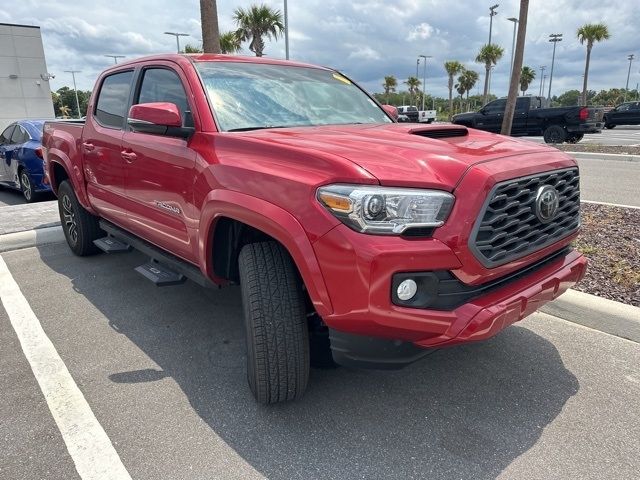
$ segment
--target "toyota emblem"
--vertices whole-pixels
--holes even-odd
[[[557,191],[553,186],[547,185],[540,187],[537,192],[535,204],[535,214],[542,223],[549,223],[555,216],[559,207],[559,195]]]

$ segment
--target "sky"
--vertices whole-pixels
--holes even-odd
[[[473,94],[482,89],[485,68],[473,61],[489,34],[489,7],[494,1],[462,0],[288,0],[290,59],[333,67],[343,72],[371,92],[381,92],[384,75],[395,75],[400,84],[416,72],[416,60],[420,54],[430,56],[426,69],[426,92],[438,96],[448,96],[447,78],[443,65],[446,60],[457,60],[482,74]],[[107,54],[123,55],[130,59],[145,55],[176,51],[175,38],[162,33],[168,31],[189,33],[180,42],[199,45],[201,37],[199,0],[22,0],[0,10],[0,22],[41,26],[48,71],[56,76],[50,81],[53,90],[73,83],[66,70],[81,70],[76,78],[79,89],[91,90],[99,72],[114,62]],[[581,89],[586,49],[576,38],[576,30],[585,23],[604,22],[609,28],[611,39],[594,46],[589,77],[589,88],[597,91],[614,87],[624,88],[629,64],[627,55],[635,54],[629,87],[634,89],[640,78],[640,38],[637,33],[640,17],[639,0],[530,0],[524,64],[538,70],[537,77],[528,93],[539,93],[540,66],[551,67],[553,45],[547,41],[550,33],[563,33],[563,41],[557,44],[552,94],[559,94],[569,89]],[[491,92],[499,96],[506,96],[514,25],[507,18],[518,17],[520,1],[496,1],[498,14],[493,17],[492,42],[503,47],[506,52],[492,73]],[[237,7],[246,7],[258,0],[217,0],[220,31],[234,29],[233,12]],[[285,56],[284,39],[266,42],[265,55],[280,58]],[[282,10],[284,1],[265,0],[261,2]],[[252,54],[245,43],[242,54]],[[422,79],[424,70],[421,64],[418,75]]]

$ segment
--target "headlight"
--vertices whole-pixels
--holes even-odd
[[[331,185],[318,188],[317,198],[327,209],[345,224],[357,231],[366,233],[396,235],[402,234],[405,230],[413,228],[436,227],[443,225],[454,203],[454,196],[447,192],[435,190],[427,190],[407,188],[394,188],[374,186],[348,185]]]

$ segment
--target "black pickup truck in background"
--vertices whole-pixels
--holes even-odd
[[[534,96],[523,96],[517,98],[511,133],[512,136],[543,136],[546,143],[577,143],[582,139],[585,133],[600,133],[604,125],[602,108],[576,106],[548,108],[548,102],[544,97]],[[500,132],[506,104],[506,97],[491,102],[482,107],[479,112],[463,113],[453,116],[452,123],[496,133]]]

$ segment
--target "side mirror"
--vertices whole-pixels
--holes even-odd
[[[175,104],[167,102],[155,102],[132,105],[128,113],[127,122],[132,129],[137,132],[186,138],[190,137],[194,133],[195,129],[191,127],[182,127],[182,120],[179,109]]]
[[[382,106],[386,113],[390,116],[396,121],[398,121],[398,110],[395,106],[389,105],[382,105]]]
[[[479,112],[480,114],[485,115],[487,111],[484,107],[480,109]]]

